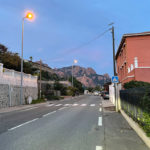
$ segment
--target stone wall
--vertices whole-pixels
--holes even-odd
[[[20,105],[20,87],[15,85],[1,84],[0,85],[0,108],[15,106]],[[23,100],[22,104],[25,104],[30,96],[31,97],[33,98],[31,99],[37,99],[38,97],[38,89],[35,87],[23,87]]]

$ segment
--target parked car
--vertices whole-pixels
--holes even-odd
[[[105,99],[109,99],[109,92],[104,92],[102,97]]]
[[[101,94],[102,98],[103,96],[105,92],[106,91],[102,91]]]
[[[98,91],[94,91],[94,96],[99,96],[99,92]]]

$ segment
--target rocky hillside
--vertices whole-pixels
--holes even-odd
[[[110,78],[108,74],[100,75],[99,75],[91,68],[86,68],[78,66],[74,66],[73,71],[74,77],[75,77],[86,87],[94,87],[98,85],[102,85],[107,82],[110,82]],[[60,69],[54,69],[54,71],[58,76],[67,78],[72,75],[72,66],[68,66],[70,67],[58,68]]]

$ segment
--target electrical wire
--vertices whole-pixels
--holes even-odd
[[[67,52],[77,50],[82,48],[90,44],[94,41],[98,39],[103,36],[103,35],[109,31],[111,30],[109,29],[106,30],[102,33],[96,36],[96,37],[89,41],[75,48],[73,48],[67,51]]]

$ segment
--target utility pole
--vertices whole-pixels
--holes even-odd
[[[22,47],[21,52],[21,82],[20,85],[21,83],[20,88],[20,105],[24,104],[23,103],[23,47],[24,33],[24,22],[25,16],[22,20],[22,45],[21,49]]]
[[[40,99],[41,97],[41,74],[42,66],[42,62],[40,58]]]
[[[74,86],[73,83],[73,63],[72,66],[72,88]]]
[[[116,70],[116,66],[115,55],[115,42],[114,31],[114,27],[113,24],[111,29],[112,31],[112,37],[113,51],[113,64],[114,76],[117,76]],[[115,82],[114,84],[114,91],[115,99],[116,111],[118,111],[118,102],[116,93],[117,91],[117,86]]]
[[[114,72],[114,76],[118,75],[116,73],[116,69],[115,56],[115,44],[114,31],[114,26],[112,26],[112,33],[113,47],[113,64]]]
[[[77,64],[78,62],[79,61],[75,59],[73,62],[72,67],[72,87],[74,87],[73,78],[73,70],[74,64]]]

